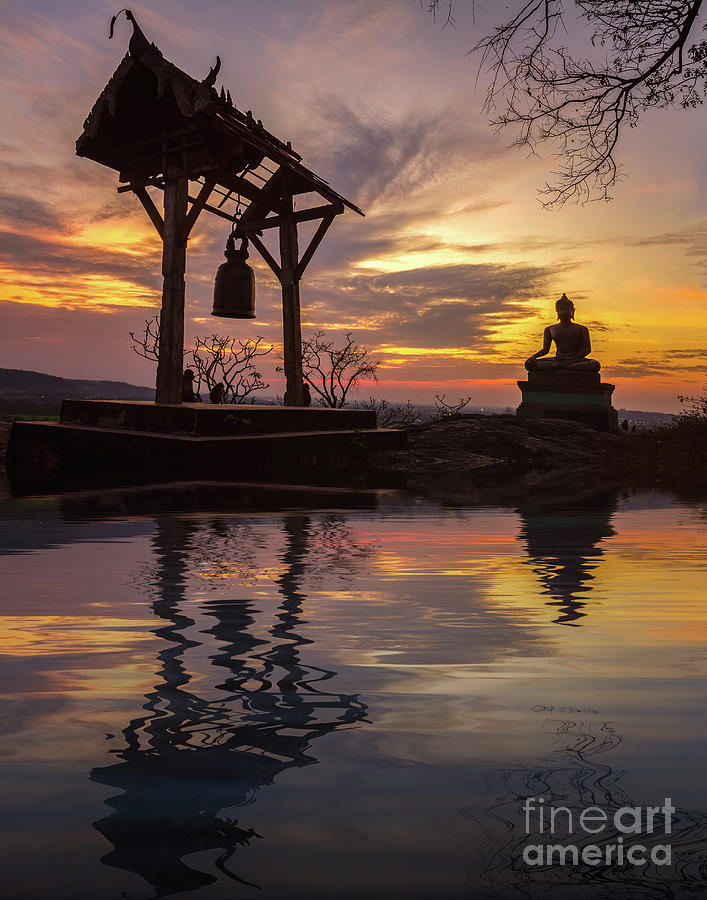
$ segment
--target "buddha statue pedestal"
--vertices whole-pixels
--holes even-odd
[[[522,401],[517,410],[517,416],[529,418],[552,418],[579,421],[603,431],[616,431],[618,427],[618,415],[610,400],[615,388],[614,384],[602,383],[598,372],[574,371],[570,369],[556,368],[528,372],[528,381],[517,381],[522,394]]]

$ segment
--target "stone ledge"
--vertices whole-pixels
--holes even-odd
[[[548,394],[564,394],[568,393],[581,394],[600,394],[610,397],[615,389],[615,385],[607,382],[601,382],[598,378],[595,383],[586,384],[578,380],[574,381],[561,380],[555,381],[546,381],[530,379],[526,381],[520,379],[517,384],[523,395],[527,393],[536,391]]]
[[[597,389],[601,384],[600,374],[591,372],[574,372],[570,370],[563,370],[549,371],[529,371],[527,378],[531,385],[550,389],[567,390],[576,390],[584,388]]]
[[[62,424],[103,427],[165,434],[218,435],[233,436],[249,434],[270,434],[288,432],[332,431],[341,429],[376,428],[376,412],[365,410],[335,409],[320,407],[293,407],[240,404],[215,404],[205,403],[159,404],[149,401],[110,401],[65,399],[62,404],[60,420]]]

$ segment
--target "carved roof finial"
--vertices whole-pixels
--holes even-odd
[[[129,44],[129,52],[132,57],[139,58],[144,51],[149,49],[151,45],[142,31],[130,9],[124,8],[117,12],[111,19],[109,35],[109,39],[112,39],[115,23],[120,14],[124,12],[127,20],[131,22],[133,26],[133,32]]]
[[[201,83],[207,87],[214,87],[216,79],[221,67],[221,60],[219,55],[217,55],[215,66],[211,67],[207,75]]]

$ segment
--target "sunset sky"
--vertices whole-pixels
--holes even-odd
[[[524,359],[539,347],[543,326],[554,321],[554,302],[564,291],[577,303],[577,321],[589,325],[605,379],[616,383],[615,407],[677,411],[679,394],[700,393],[707,379],[707,119],[705,109],[656,111],[623,135],[618,157],[626,173],[611,202],[544,211],[535,196],[554,166],[549,147],[533,160],[508,148],[512,134],[494,134],[481,110],[482,94],[475,92],[476,63],[466,55],[496,4],[477,2],[476,24],[468,0],[456,2],[456,29],[441,27],[412,0],[270,0],[251,4],[236,0],[157,0],[130,5],[145,33],[174,64],[201,80],[219,53],[223,62],[219,78],[241,110],[249,109],[281,140],[290,140],[307,165],[367,213],[364,219],[348,211],[337,219],[308,268],[301,287],[303,333],[351,331],[381,361],[379,383],[359,393],[431,403],[435,394],[472,395],[474,405],[517,406]],[[129,334],[154,314],[160,303],[160,241],[137,199],[117,192],[117,173],[74,154],[85,117],[127,49],[131,28],[122,16],[109,42],[109,20],[119,7],[103,0],[0,0],[1,111],[0,365],[72,377],[154,383],[154,367],[131,352]],[[203,214],[189,240],[186,337],[228,332],[243,338],[259,335],[277,346],[282,338],[278,286],[270,271],[255,254],[257,317],[253,322],[211,318],[213,273],[221,261],[228,224]],[[265,370],[273,394],[282,392],[274,356]]]

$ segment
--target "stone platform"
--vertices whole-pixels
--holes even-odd
[[[63,489],[95,485],[119,485],[188,480],[243,481],[271,483],[379,486],[401,486],[400,473],[387,477],[385,454],[406,448],[406,432],[395,429],[377,429],[374,411],[222,404],[157,404],[149,402],[64,400],[59,422],[15,422],[11,429],[7,453],[7,470],[14,488],[19,491]]]
[[[610,402],[616,386],[601,381],[599,373],[574,372],[570,370],[550,371],[529,371],[527,381],[517,381],[522,394],[522,401],[517,410],[517,416],[527,418],[555,418],[582,422],[603,431],[616,431],[618,427],[618,414]]]
[[[160,404],[148,401],[74,400],[67,399],[62,402],[60,422],[66,424],[199,436],[235,436],[291,432],[330,431],[360,429],[377,429],[376,416],[374,411],[312,407],[292,407],[261,405],[196,403]]]

